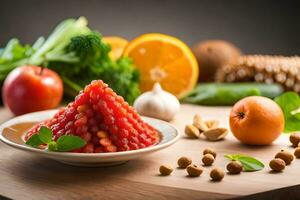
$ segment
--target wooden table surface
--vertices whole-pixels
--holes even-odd
[[[186,139],[183,134],[184,125],[191,122],[194,114],[198,113],[205,119],[219,119],[222,126],[228,127],[228,116],[230,108],[182,105],[180,112],[172,123],[182,132],[182,138],[174,145],[166,149],[119,166],[102,168],[84,168],[65,165],[52,160],[38,157],[12,148],[0,142],[0,196],[15,199],[38,199],[114,199],[173,199],[230,199],[234,198],[253,199],[295,199],[300,198],[300,159],[296,160],[282,173],[270,173],[268,162],[274,156],[276,152],[283,148],[293,150],[289,146],[288,137],[284,134],[272,146],[256,147],[243,145],[236,141],[231,134],[227,136],[226,140],[218,142],[210,142],[198,139],[194,140]],[[202,150],[207,147],[215,148],[218,154],[215,165],[224,169],[228,161],[222,156],[226,154],[241,153],[250,155],[259,158],[267,165],[263,171],[243,173],[239,175],[226,175],[222,182],[210,182],[209,172],[213,167],[206,167],[202,175],[196,178],[187,178],[185,170],[175,169],[171,176],[165,177],[158,176],[158,169],[161,164],[172,164],[175,168],[177,159],[181,156],[188,156],[192,158],[195,164],[201,165]],[[0,110],[0,119],[2,123],[12,116],[5,108]]]

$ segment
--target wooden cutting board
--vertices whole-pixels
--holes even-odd
[[[220,119],[221,126],[228,127],[229,107],[207,107],[187,105],[182,105],[181,110],[172,123],[181,131],[182,137],[176,144],[166,149],[140,159],[134,160],[119,166],[103,168],[84,168],[68,166],[48,159],[40,158],[12,148],[0,142],[0,196],[16,199],[127,199],[133,200],[138,199],[228,199],[234,198],[253,199],[264,199],[268,198],[277,199],[295,199],[300,198],[300,159],[296,160],[282,173],[270,173],[268,163],[274,156],[276,152],[283,148],[292,150],[289,144],[287,135],[282,135],[273,145],[260,147],[241,145],[230,133],[225,140],[218,142],[210,142],[198,139],[192,140],[184,137],[183,130],[185,125],[192,122],[193,115],[198,113],[205,119]],[[200,165],[203,149],[209,147],[214,148],[218,154],[214,165],[225,169],[228,161],[224,158],[224,154],[242,153],[256,157],[265,163],[266,167],[263,171],[243,173],[239,175],[226,175],[222,182],[210,182],[209,173],[212,167],[206,167],[201,177],[194,178],[186,177],[186,170],[176,169],[171,176],[164,177],[158,176],[158,169],[161,164],[172,164],[175,168],[177,160],[180,156],[188,156],[192,158],[194,163]],[[12,116],[3,108],[0,112],[1,123]]]

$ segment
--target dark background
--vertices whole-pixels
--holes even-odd
[[[160,0],[106,0],[19,0],[0,0],[0,46],[4,46],[11,37],[16,37],[25,43],[32,43],[39,35],[47,35],[58,22],[65,18],[72,17],[85,16],[89,21],[90,27],[99,31],[106,35],[118,35],[130,39],[147,32],[157,32],[166,33],[178,37],[192,46],[195,42],[207,39],[224,39],[232,42],[242,49],[246,53],[295,55],[300,53],[300,1],[252,0],[254,1],[236,0]]]

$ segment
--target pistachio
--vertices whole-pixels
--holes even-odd
[[[184,130],[186,135],[188,136],[186,137],[193,138],[198,138],[200,134],[200,131],[195,126],[191,125],[186,125],[185,130]]]
[[[217,120],[208,120],[204,122],[208,128],[209,129],[218,128],[219,124],[219,121]]]
[[[166,176],[171,174],[173,171],[173,167],[170,165],[161,165],[159,169],[159,170],[161,174],[162,175]]]
[[[203,132],[203,133],[207,139],[211,141],[215,141],[223,139],[228,134],[228,130],[225,128],[214,128]]]
[[[207,126],[199,115],[196,114],[193,119],[193,125],[201,131],[199,132],[203,132],[208,130],[208,127]]]

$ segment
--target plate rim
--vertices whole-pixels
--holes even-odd
[[[74,157],[72,158],[79,157],[86,157],[109,158],[119,156],[117,157],[129,156],[150,152],[156,151],[162,149],[163,149],[175,143],[179,140],[180,136],[180,133],[178,129],[172,124],[168,122],[162,120],[144,116],[140,116],[143,118],[141,119],[147,119],[159,122],[164,124],[174,129],[176,136],[170,140],[162,144],[159,144],[140,149],[127,151],[118,152],[104,153],[85,153],[63,152],[55,152],[47,151],[31,147],[26,145],[18,144],[9,140],[3,136],[3,129],[5,128],[14,121],[17,121],[18,119],[27,117],[31,115],[37,115],[42,113],[55,112],[59,110],[57,109],[50,109],[52,110],[47,110],[29,113],[23,115],[17,116],[8,120],[0,125],[0,141],[1,141],[5,144],[10,146],[16,149],[18,149],[29,152],[33,152],[35,153],[61,157]]]

